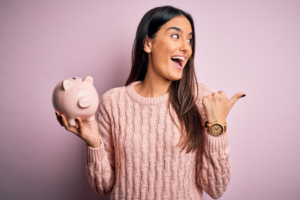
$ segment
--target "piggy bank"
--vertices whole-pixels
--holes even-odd
[[[57,84],[53,91],[52,98],[52,102],[54,109],[58,111],[66,117],[69,126],[76,126],[75,118],[78,117],[85,121],[91,122],[96,119],[94,119],[94,115],[98,107],[99,99],[98,94],[93,84],[93,78],[90,76],[83,78],[75,77],[69,78]]]

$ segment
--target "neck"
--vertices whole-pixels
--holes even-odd
[[[161,96],[167,93],[172,82],[171,80],[166,79],[158,74],[154,71],[152,66],[149,66],[151,64],[149,63],[146,74],[145,78],[142,82],[142,83],[135,86],[134,88],[136,92],[140,95],[144,97],[151,98],[153,98]]]

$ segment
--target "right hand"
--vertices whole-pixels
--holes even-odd
[[[67,130],[73,133],[82,139],[90,146],[94,148],[96,148],[100,147],[101,143],[101,141],[99,137],[98,126],[96,121],[96,117],[95,120],[93,122],[89,122],[83,121],[78,117],[76,119],[76,126],[69,126],[66,119],[64,115],[59,113],[58,111],[55,111],[57,119],[61,126],[64,126],[66,130]]]

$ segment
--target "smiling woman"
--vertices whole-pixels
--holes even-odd
[[[194,24],[191,16],[183,11],[170,6],[161,7],[155,8],[146,13],[140,23],[138,29],[134,43],[134,47],[132,55],[132,67],[131,72],[127,81],[126,86],[135,81],[143,81],[139,84],[135,85],[134,89],[143,97],[154,97],[163,95],[169,91],[169,100],[175,110],[181,126],[184,122],[186,128],[185,147],[187,146],[187,151],[196,150],[196,146],[203,150],[204,138],[204,134],[198,134],[202,132],[201,119],[198,109],[194,102],[196,98],[194,92],[199,90],[194,68],[194,57],[195,47]],[[183,140],[184,134],[182,129],[181,138]]]
[[[195,44],[195,33],[193,20],[190,14],[171,6],[164,6],[151,9],[144,15],[138,26],[132,52],[132,66],[130,74],[125,86],[110,89],[101,96],[95,122],[91,123],[83,122],[78,118],[78,129],[74,133],[85,140],[86,171],[89,182],[93,188],[98,194],[103,196],[112,191],[110,199],[165,199],[180,200],[187,199],[191,200],[202,199],[203,190],[214,199],[219,198],[224,194],[231,177],[231,170],[230,150],[228,144],[228,135],[225,127],[226,117],[230,109],[240,94],[229,100],[223,91],[215,93],[203,84],[197,82],[194,66]],[[214,129],[207,130],[203,124]],[[71,130],[63,120],[67,130]]]
[[[159,75],[156,79],[160,79],[159,82],[167,82],[166,86],[170,85],[174,81],[179,81],[182,77],[183,73],[183,69],[188,62],[193,54],[193,31],[190,23],[188,19],[183,15],[179,15],[174,17],[165,23],[157,32],[152,35],[150,34],[146,35],[146,39],[144,46],[144,50],[147,55],[148,62],[147,65],[147,73],[149,77],[155,77],[151,74],[155,73]],[[189,72],[189,69],[184,70]],[[147,75],[145,78],[147,82]]]

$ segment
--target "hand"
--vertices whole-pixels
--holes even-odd
[[[202,100],[205,112],[207,117],[208,123],[212,123],[216,121],[221,122],[219,123],[225,124],[227,115],[233,106],[236,101],[244,95],[246,94],[242,93],[236,93],[232,98],[228,99],[224,91],[220,91],[218,92],[214,92],[214,93],[203,97],[203,100]]]
[[[64,115],[59,113],[58,111],[54,112],[56,113],[57,119],[61,126],[64,126],[66,130],[67,130],[73,133],[82,139],[90,146],[94,148],[96,148],[100,147],[101,143],[99,136],[98,127],[96,120],[92,121],[94,122],[90,122],[82,121],[78,116],[76,119],[76,126],[69,126]]]

